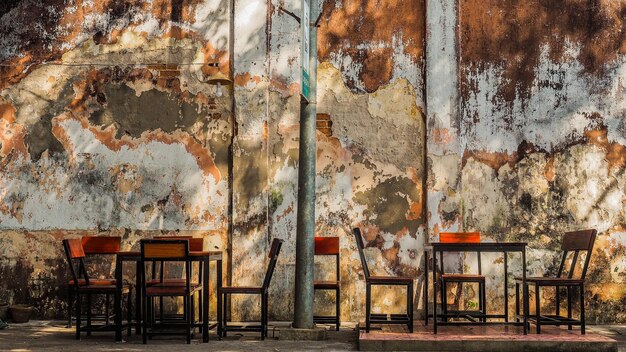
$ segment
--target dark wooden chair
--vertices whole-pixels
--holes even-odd
[[[464,310],[449,311],[447,301],[447,290],[448,284],[455,284],[461,286],[465,283],[469,284],[472,283],[478,284],[478,311],[481,321],[486,321],[486,297],[485,276],[482,275],[481,260],[481,253],[477,251],[478,274],[456,273],[444,273],[444,260],[443,255],[439,255],[440,261],[440,267],[441,273],[440,277],[441,283],[442,317],[445,321],[451,315],[468,319],[473,320],[475,315],[474,311],[469,312]],[[480,243],[480,232],[442,232],[440,235],[440,243]]]
[[[581,326],[581,334],[585,334],[584,287],[585,279],[597,232],[595,229],[591,229],[564,233],[561,249],[563,253],[559,268],[556,277],[527,277],[523,294],[528,302],[530,296],[529,291],[529,286],[535,286],[535,316],[529,315],[529,320],[535,322],[537,334],[541,333],[541,325],[567,325],[570,331],[575,324]],[[556,292],[556,304],[555,315],[542,315],[540,307],[540,287],[554,287]],[[576,287],[579,291],[580,319],[572,319],[572,292]],[[560,290],[563,286],[567,291],[567,317],[560,316]],[[519,317],[519,289],[522,282],[521,278],[516,278],[516,313]],[[580,271],[576,276],[579,259],[583,253],[584,257]],[[568,259],[572,251],[571,259]],[[569,260],[570,264],[566,265]]]
[[[166,281],[168,285],[174,285],[185,286],[185,278],[164,277],[165,270],[164,261],[155,262],[155,260],[152,264],[152,272],[151,279],[148,280],[146,284],[151,285],[162,284]],[[191,236],[155,236],[154,240],[170,240],[174,239],[185,240],[189,241],[189,250],[193,252],[196,251],[201,252],[204,248],[204,238],[194,238]],[[159,318],[161,321],[182,319],[184,321],[186,318],[183,310],[183,314],[174,314],[166,315],[163,302],[163,297],[158,297],[159,301]],[[196,280],[192,280],[192,284],[197,285],[202,282],[202,265],[198,264],[198,275]],[[200,299],[198,307],[200,312],[202,311],[202,302]],[[198,290],[202,291],[202,285],[199,285]],[[197,297],[202,297],[200,293]],[[192,277],[194,276],[192,268]]]
[[[141,240],[141,256],[143,265],[141,267],[142,297],[142,316],[143,326],[142,333],[143,343],[146,344],[148,337],[155,335],[185,335],[187,339],[187,344],[191,344],[192,332],[194,321],[193,298],[195,293],[199,291],[200,285],[191,283],[191,259],[189,253],[189,241],[185,239],[181,240],[167,240],[163,239],[159,240]],[[184,284],[169,283],[166,277],[161,283],[148,285],[146,279],[146,265],[150,262],[179,262],[184,263]],[[156,324],[153,318],[154,299],[158,297],[182,297],[186,319],[179,323],[164,323]],[[160,328],[183,327],[185,333],[179,333],[169,330],[156,331]]]
[[[413,332],[413,278],[407,277],[371,276],[368,267],[364,253],[364,245],[360,229],[355,227],[353,230],[366,282],[366,332],[369,332],[371,324],[406,324],[410,332]],[[371,287],[376,285],[381,286],[406,286],[407,292],[407,310],[406,314],[389,314],[389,319],[387,314],[371,314]]]
[[[269,254],[269,264],[263,282],[261,286],[253,286],[241,287],[225,286],[218,288],[218,294],[222,296],[222,316],[218,318],[221,319],[221,331],[217,331],[220,337],[227,337],[227,330],[248,331],[261,331],[261,340],[264,340],[268,332],[268,290],[276,264],[283,240],[275,238],[272,242]],[[228,296],[234,294],[261,295],[261,326],[227,326],[227,318]]]
[[[335,256],[336,269],[335,274],[335,280],[314,281],[314,291],[335,291],[335,310],[336,314],[333,316],[314,316],[314,322],[322,324],[336,324],[336,330],[339,331],[340,325],[340,267],[339,244],[339,237],[315,237],[315,245],[314,254],[317,256]]]
[[[96,325],[92,324],[92,295],[115,295],[116,287],[116,279],[90,279],[86,269],[84,261],[85,255],[83,248],[81,239],[64,239],[63,246],[71,273],[72,278],[69,282],[68,292],[70,304],[70,324],[71,322],[71,309],[72,295],[75,295],[76,307],[76,339],[80,339],[81,332],[85,331],[89,335],[94,331],[111,331],[114,327],[107,322],[103,325]],[[126,294],[128,298],[127,304],[128,320],[128,333],[130,336],[131,310],[131,303],[132,289],[130,285],[123,284],[122,289],[122,295]],[[83,296],[87,297],[87,304],[86,325],[82,326],[82,314],[81,309]],[[107,298],[106,314],[108,317],[109,304],[111,304]],[[98,252],[97,248],[90,247],[90,253]]]
[[[121,237],[117,236],[83,236],[81,240],[83,251],[86,257],[106,255],[115,255],[120,251],[121,245]],[[87,320],[90,321],[95,318],[104,318],[105,324],[109,324],[110,318],[110,294],[105,294],[105,311],[104,315],[93,315],[91,311],[87,311]],[[74,288],[73,278],[68,285],[68,327],[72,327],[72,312]],[[92,277],[90,282],[98,284],[107,283],[105,284],[115,285],[115,279],[93,279]],[[91,302],[88,302],[88,306],[91,306]],[[86,335],[90,335],[89,331]]]

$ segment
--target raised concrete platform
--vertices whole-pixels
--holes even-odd
[[[611,352],[618,352],[618,342],[612,338],[590,331],[585,335],[581,335],[579,330],[575,329],[571,331],[564,327],[542,327],[542,334],[538,335],[532,332],[524,336],[521,327],[488,326],[469,327],[465,326],[448,326],[440,327],[437,336],[432,333],[432,325],[425,327],[422,322],[416,322],[414,333],[409,333],[407,327],[390,325],[375,328],[368,333],[360,329],[358,345],[360,351],[452,351],[475,352],[505,351],[509,352],[524,351],[544,351],[556,352],[561,351],[574,352],[578,351]],[[358,325],[364,327],[364,322]]]

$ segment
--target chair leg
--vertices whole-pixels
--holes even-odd
[[[541,325],[540,304],[540,287],[539,285],[535,285],[535,293],[536,313],[536,333],[539,334],[541,333]]]
[[[340,327],[340,308],[341,304],[340,297],[340,288],[337,288],[336,291],[336,331],[339,331]]]
[[[142,330],[141,328],[142,336],[142,343],[147,345],[148,329],[147,331],[148,322],[148,318],[149,314],[148,309],[148,301],[149,301],[147,296],[145,296],[145,291],[144,293],[141,300],[142,306]]]
[[[581,329],[581,333],[583,336],[586,332],[585,331],[586,326],[585,317],[584,292],[584,286],[582,283],[579,287],[580,295],[580,311]]]
[[[191,344],[191,301],[189,296],[185,296],[184,298],[183,296],[184,306],[184,310],[186,321],[186,339],[187,344]]]
[[[79,292],[77,292],[76,295],[76,340],[80,340],[81,320],[81,313],[82,315],[81,308],[81,296]]]
[[[370,329],[370,320],[371,300],[371,286],[368,282],[366,285],[366,333],[369,333]]]
[[[555,314],[558,316],[560,316],[560,288],[561,287],[557,286],[555,288],[555,306],[556,304],[555,310]]]
[[[228,309],[228,294],[224,293],[223,298],[223,303],[224,307],[222,311],[223,319],[222,327],[223,331],[222,332],[222,336],[225,337],[227,336],[227,324],[228,318],[227,314],[228,312],[227,307]]]
[[[484,281],[481,283],[482,287],[482,295],[481,297],[482,301],[483,315],[484,313],[485,317],[483,317],[483,322],[486,322],[487,320],[486,316],[487,314],[487,309],[486,290],[486,284]]]
[[[530,299],[529,286],[527,283],[526,285],[522,285],[522,307],[523,315],[527,319],[530,315]],[[530,328],[530,322],[526,319],[526,327],[525,327],[529,332]]]
[[[447,304],[445,300],[446,298],[447,300],[446,290],[447,282],[445,282],[442,278],[441,281],[440,291],[441,301],[441,312],[442,316],[440,318],[443,322],[443,315],[444,317],[446,313],[447,315]],[[436,310],[436,305],[435,308]]]
[[[265,337],[268,337],[269,323],[269,293],[266,294],[265,311]]]
[[[520,284],[516,282],[515,287],[515,308],[516,322],[518,322],[520,321],[519,317],[520,313],[519,298],[519,292]]]
[[[87,294],[87,322],[86,327],[87,325],[87,331],[86,335],[91,337],[91,333],[90,329],[92,324],[91,319],[92,321],[92,311],[91,313],[92,307],[92,296],[91,294]]]
[[[567,316],[570,320],[572,317],[572,291],[571,286],[567,286],[567,301],[568,299],[567,307],[568,311],[567,313],[568,315]],[[572,325],[568,325],[568,330],[572,330]]]
[[[407,311],[409,320],[408,324],[408,328],[410,333],[413,333],[413,282],[412,282],[408,284],[407,289]]]
[[[190,320],[193,328],[193,324],[195,324],[195,294],[192,294],[190,297]]]
[[[162,323],[164,319],[164,309],[163,298],[162,296],[158,298],[159,302],[159,319]]]
[[[265,340],[266,331],[267,325],[266,327],[267,317],[267,292],[266,294],[265,292],[261,294],[261,340]]]
[[[105,296],[105,325],[109,325],[109,314],[110,300],[110,296],[111,295],[107,294]]]
[[[132,332],[132,287],[130,287],[129,290],[127,298],[127,325],[128,323],[127,330],[127,336],[131,336]]]
[[[484,310],[483,291],[483,287],[482,283],[479,282],[478,285],[478,309],[480,314],[482,315]],[[485,320],[481,316],[479,320],[482,322]]]
[[[135,335],[142,335],[141,329],[142,331],[142,322],[141,324],[143,314],[142,310],[144,309],[144,305],[142,301],[143,299],[143,295],[141,285],[137,284],[135,286]],[[135,274],[138,275],[140,274]]]
[[[447,317],[448,312],[447,295],[447,287],[448,282],[444,280],[442,280],[441,297],[442,295],[442,321],[447,322],[448,320],[448,315]]]
[[[68,312],[68,328],[71,328],[72,326],[72,316],[73,308],[72,310],[73,302],[73,296],[72,292],[73,288],[74,287],[70,286],[68,288],[68,298],[67,302]]]

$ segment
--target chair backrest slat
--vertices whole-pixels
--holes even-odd
[[[354,228],[353,230],[353,234],[354,234],[362,266],[365,278],[367,279],[370,277],[370,273],[368,268],[366,259],[364,253],[364,245],[361,233],[360,228]]]
[[[204,238],[195,238],[191,236],[155,236],[154,239],[162,240],[177,239],[185,239],[189,241],[189,250],[192,251],[203,251],[204,249]]]
[[[66,245],[69,251],[69,255],[71,259],[85,258],[85,253],[83,249],[82,242],[80,239],[65,239],[64,242]]]
[[[273,274],[277,261],[283,241],[283,240],[276,238],[272,240],[271,248],[269,254],[270,261],[267,269],[265,277],[263,283],[263,289],[268,289],[269,285],[270,285]]]
[[[62,242],[68,264],[70,268],[72,279],[74,280],[74,284],[77,288],[79,285],[79,278],[83,278],[88,286],[89,283],[89,279],[86,272],[83,261],[85,254],[83,250],[81,240],[79,239],[64,239]],[[77,269],[74,264],[74,260],[78,260],[79,264]]]
[[[315,237],[314,242],[315,240],[315,255],[339,255],[339,237]]]
[[[439,234],[440,238],[439,242],[444,243],[480,243],[480,236],[481,238],[480,232],[442,232]]]
[[[575,251],[573,250],[587,251],[592,249],[594,244],[597,231],[594,229],[589,230],[585,230],[568,232],[564,234],[562,245],[562,250],[565,251]]]
[[[115,254],[119,252],[121,247],[121,237],[117,236],[83,236],[81,241],[84,252],[86,255],[99,254]]]
[[[141,244],[142,260],[171,260],[176,261],[189,259],[189,244],[188,240],[142,240]]]
[[[584,253],[585,255],[579,279],[585,279],[594,245],[597,232],[595,229],[589,229],[587,230],[583,230],[567,232],[564,234],[562,244],[563,255],[557,276],[562,277],[569,252],[575,252],[573,253],[567,276],[570,279],[574,278],[574,275],[579,258]]]
[[[339,282],[340,272],[340,259],[339,254],[340,250],[339,241],[339,237],[314,237],[315,245],[314,254],[321,256],[335,256],[336,278]]]

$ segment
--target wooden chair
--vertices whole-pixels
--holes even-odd
[[[441,283],[442,315],[443,319],[447,321],[449,314],[447,300],[447,290],[448,284],[454,283],[462,287],[463,283],[474,283],[478,284],[479,291],[478,298],[478,311],[481,316],[481,321],[486,321],[486,297],[485,276],[482,275],[481,260],[481,253],[477,251],[478,274],[452,273],[448,274],[444,273],[444,264],[443,255],[439,255],[440,261],[440,267],[441,273],[440,277]],[[442,232],[440,235],[440,243],[480,243],[480,232]],[[462,317],[473,320],[474,313],[462,310],[451,312],[458,317]]]
[[[70,325],[71,323],[71,310],[72,294],[76,295],[76,339],[80,339],[80,335],[82,331],[86,331],[89,336],[92,331],[103,331],[110,330],[111,326],[107,323],[103,325],[92,325],[92,296],[100,294],[108,296],[115,295],[116,287],[116,279],[90,279],[86,269],[84,261],[85,255],[83,248],[81,239],[66,239],[62,241],[72,278],[69,282],[68,292],[70,305]],[[130,336],[131,310],[131,286],[124,284],[122,287],[122,295],[127,294],[128,298],[127,304],[128,320],[128,333]],[[87,322],[86,326],[82,326],[81,316],[82,296],[87,296]],[[107,316],[110,302],[107,298],[106,306]],[[90,253],[94,253],[97,249],[90,247]]]
[[[120,251],[121,245],[121,237],[117,236],[83,236],[81,240],[83,251],[86,257],[92,256],[111,255],[115,255]],[[109,311],[111,295],[107,294],[105,296],[105,312],[104,316],[93,315],[90,309],[87,315],[87,320],[90,321],[95,318],[104,318],[105,324],[109,324],[110,316]],[[73,279],[68,284],[68,327],[72,327],[72,311],[74,288]],[[107,283],[105,284],[115,285],[115,279],[90,279],[92,283],[100,284]],[[92,302],[87,302],[90,307]],[[88,337],[91,332],[87,332]]]
[[[410,332],[413,332],[413,278],[407,277],[371,276],[367,264],[364,253],[364,246],[360,229],[355,227],[353,230],[366,282],[366,332],[369,333],[371,324],[406,324]],[[407,290],[407,310],[406,314],[390,314],[388,319],[388,314],[371,314],[371,287],[376,285],[381,286],[406,286]]]
[[[165,280],[168,285],[176,285],[185,286],[185,278],[164,278],[164,261],[155,262],[155,260],[152,264],[152,273],[151,277],[146,284],[149,285],[162,284]],[[155,236],[154,240],[167,240],[176,239],[189,241],[189,251],[203,251],[204,247],[204,238],[194,238],[191,236]],[[165,315],[164,310],[163,297],[159,297],[159,318],[162,322],[167,319],[173,320],[180,319],[185,320],[184,311],[183,314]],[[196,280],[191,282],[193,284],[197,284],[201,283],[202,273],[202,265],[198,265],[198,275]],[[199,311],[202,312],[202,302],[200,299],[199,304]],[[198,290],[202,291],[202,285],[199,286]],[[202,297],[199,293],[198,297]]]
[[[241,287],[225,286],[218,288],[218,294],[222,296],[222,316],[218,318],[221,319],[221,331],[217,331],[220,337],[226,337],[228,329],[232,330],[247,331],[261,331],[261,340],[264,340],[268,332],[268,290],[280,251],[283,240],[275,238],[272,242],[269,254],[269,263],[262,286],[253,286]],[[227,325],[227,317],[228,297],[233,294],[261,295],[261,326],[252,326],[240,327]]]
[[[336,267],[335,280],[333,281],[314,281],[314,291],[318,290],[322,291],[326,290],[335,291],[336,316],[314,316],[314,322],[322,324],[336,324],[336,330],[339,331],[340,325],[340,268],[339,245],[339,237],[315,237],[315,245],[314,254],[317,256],[335,256]]]
[[[141,256],[143,265],[141,267],[142,297],[142,318],[143,324],[142,335],[143,343],[146,344],[148,337],[155,335],[181,335],[172,331],[163,331],[159,332],[154,328],[167,326],[183,327],[185,331],[183,334],[187,339],[187,344],[191,344],[192,330],[194,322],[193,297],[195,293],[199,291],[200,285],[191,283],[191,261],[189,253],[189,240],[141,240]],[[186,319],[180,324],[166,324],[162,322],[157,326],[153,320],[154,298],[166,297],[182,297]],[[148,285],[146,279],[146,266],[150,261],[157,262],[179,262],[184,263],[185,280],[183,284],[177,284],[169,283],[166,278],[160,283]]]
[[[585,279],[593,248],[597,232],[595,229],[590,229],[578,231],[568,232],[564,234],[561,248],[563,253],[559,268],[556,277],[527,277],[523,295],[528,302],[529,298],[529,286],[535,286],[535,295],[536,311],[534,316],[529,315],[529,320],[535,321],[537,334],[541,333],[541,325],[567,325],[570,331],[574,325],[580,325],[581,329],[581,334],[585,334],[584,289]],[[541,315],[540,310],[540,287],[555,287],[556,295],[556,304],[555,315]],[[579,319],[572,319],[572,292],[574,288],[579,288],[580,315]],[[564,286],[567,290],[567,317],[560,316],[560,288]],[[519,315],[519,288],[522,282],[521,278],[516,278],[516,314]],[[575,275],[579,259],[584,252],[585,256],[579,275]],[[572,258],[568,260],[571,252],[573,252]],[[570,264],[566,265],[567,260]],[[565,268],[569,265],[569,269]]]

